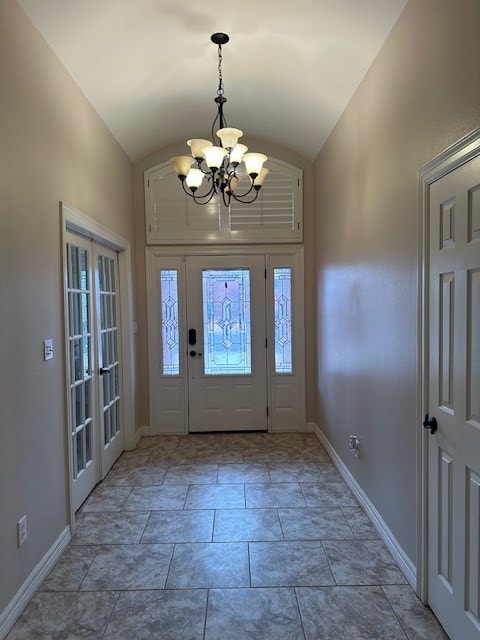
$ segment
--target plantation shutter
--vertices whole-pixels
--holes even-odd
[[[232,200],[228,210],[216,195],[208,205],[198,205],[182,191],[182,187],[170,163],[162,163],[145,171],[145,203],[147,244],[188,244],[218,242],[297,242],[302,240],[302,170],[278,160],[271,159],[266,163],[269,173],[256,201],[250,204],[242,204]],[[236,192],[240,194],[249,189],[249,177],[242,176]]]
[[[200,206],[184,193],[180,182],[170,163],[165,163],[145,172],[146,231],[148,244],[163,244],[217,241],[221,239],[220,230],[222,213],[218,196],[214,198],[208,205]]]
[[[302,236],[301,221],[301,171],[297,168],[282,162],[270,159],[265,165],[269,170],[263,186],[256,201],[251,204],[243,204],[232,200],[229,209],[229,227],[231,239],[246,241],[276,241],[301,240]],[[248,190],[250,182],[249,177],[244,175],[240,180],[236,191],[240,194]]]

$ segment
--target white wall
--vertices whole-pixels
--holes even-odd
[[[315,237],[314,242],[317,320],[317,358],[316,421],[380,513],[407,554],[415,563],[416,553],[416,432],[423,427],[416,422],[417,361],[417,170],[445,148],[480,124],[480,2],[476,0],[410,0],[314,164]],[[359,461],[347,449],[348,434],[358,434],[364,447]]]
[[[0,612],[5,608],[27,577],[68,523],[67,486],[68,477],[64,397],[62,279],[59,201],[65,201],[133,242],[134,237],[132,164],[46,43],[14,0],[1,0],[0,5],[0,401]],[[24,513],[28,519],[28,541],[18,550],[16,540],[16,522]],[[54,340],[55,358],[43,363],[42,343],[47,337]]]

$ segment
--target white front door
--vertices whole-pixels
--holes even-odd
[[[71,467],[74,511],[78,509],[98,482],[104,477],[123,449],[123,433],[121,426],[118,301],[117,297],[118,277],[117,254],[81,236],[66,232],[66,310],[67,370],[69,425],[69,435],[71,442]]]
[[[438,429],[428,437],[428,486],[428,602],[453,640],[479,640],[480,636],[480,157],[476,157],[431,185],[429,214],[430,230],[429,319],[429,377],[428,404],[429,418],[436,417]]]
[[[188,399],[189,431],[262,430],[267,430],[266,344],[265,259],[262,255],[250,256],[195,256],[186,258],[187,323],[188,333]]]

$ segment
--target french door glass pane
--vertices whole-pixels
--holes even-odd
[[[68,253],[70,265],[69,266],[69,279],[68,283],[70,289],[79,289],[80,287],[79,273],[78,254],[78,247],[69,244],[68,249]]]
[[[250,269],[232,269],[230,270],[203,270],[202,275],[204,350],[204,372],[208,375],[244,375],[251,374],[251,332],[250,309]]]
[[[178,274],[177,270],[161,270],[160,275],[160,293],[162,340],[163,364],[163,375],[179,375],[180,371],[179,347],[180,343],[179,338],[179,316],[178,293]]]
[[[291,296],[291,268],[274,268],[274,307],[275,343],[275,373],[292,373],[292,326],[291,305],[292,301]]]

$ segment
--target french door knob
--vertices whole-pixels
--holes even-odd
[[[189,353],[190,357],[191,357],[199,356],[199,358],[202,354],[198,352],[194,351],[196,350],[191,350]]]
[[[430,433],[433,435],[436,431],[438,427],[437,421],[435,417],[432,417],[430,420],[427,412],[425,419],[423,423],[423,427],[427,429],[430,429]]]
[[[99,370],[99,375],[108,374],[110,373],[110,371],[109,369],[105,367],[101,367]]]

